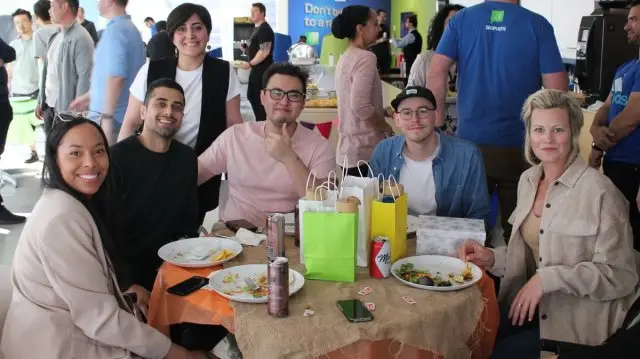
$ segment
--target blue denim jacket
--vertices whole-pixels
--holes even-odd
[[[489,215],[490,204],[483,160],[481,153],[477,147],[470,142],[440,133],[440,150],[433,162],[433,173],[436,191],[437,216],[482,219],[486,221]],[[405,140],[404,136],[399,135],[385,140],[378,144],[374,150],[370,164],[375,175],[383,174],[387,178],[392,174],[399,182],[401,169],[404,164],[403,150],[405,146]]]

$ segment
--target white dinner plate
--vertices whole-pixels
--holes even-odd
[[[266,264],[255,264],[251,265],[245,265],[237,266],[221,270],[213,273],[210,278],[210,286],[215,292],[228,299],[235,301],[247,303],[267,303],[268,299],[266,294],[268,285],[266,277],[268,268]],[[305,280],[303,276],[295,270],[289,269],[289,295],[291,296],[297,292],[304,286]],[[256,284],[260,285],[264,292],[264,295],[259,294],[256,296],[248,290],[245,281],[247,277],[251,278]]]
[[[242,252],[242,245],[235,241],[230,239],[214,237],[199,237],[195,238],[184,239],[169,243],[165,245],[158,250],[158,254],[163,260],[175,265],[182,267],[193,268],[203,268],[218,265],[231,260]],[[211,259],[223,249],[235,253],[231,256],[221,260],[215,261]],[[192,259],[191,256],[193,252],[204,253],[211,253],[206,258],[200,259]]]
[[[440,274],[443,279],[449,279],[449,273],[459,275],[467,268],[467,263],[461,260],[453,257],[432,255],[424,255],[405,258],[397,261],[392,265],[391,270],[393,276],[405,284],[419,289],[444,292],[450,291],[454,291],[466,288],[478,282],[481,278],[483,274],[482,270],[472,263],[468,263],[471,268],[473,279],[460,283],[450,280],[452,284],[450,287],[427,286],[414,283],[404,279],[397,273],[402,265],[406,263],[410,263],[414,265],[414,269],[419,270],[427,271],[432,275]]]

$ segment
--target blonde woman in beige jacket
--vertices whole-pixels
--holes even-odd
[[[540,357],[540,339],[587,345],[599,345],[618,330],[634,298],[638,278],[632,233],[628,218],[628,203],[609,179],[588,165],[578,155],[578,140],[583,118],[579,105],[566,93],[553,90],[541,90],[528,98],[523,109],[526,133],[525,142],[525,156],[532,167],[522,174],[519,182],[517,207],[508,221],[513,224],[513,231],[508,246],[491,250],[467,241],[459,250],[459,256],[492,271],[502,277],[499,299],[504,314],[493,358],[513,358],[524,359]]]
[[[12,300],[6,317],[0,349],[4,359],[91,359],[138,358],[203,359],[208,358],[208,354],[192,352],[171,343],[169,338],[138,320],[131,313],[118,288],[111,259],[114,255],[109,223],[107,202],[110,188],[108,184],[109,159],[106,137],[99,126],[88,119],[58,115],[47,138],[44,177],[45,189],[24,228],[14,255],[12,276],[13,288]]]

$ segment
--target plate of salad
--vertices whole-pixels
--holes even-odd
[[[402,259],[395,262],[392,266],[391,271],[394,277],[409,286],[424,290],[439,291],[454,291],[466,288],[478,282],[481,278],[483,274],[482,270],[474,264],[453,257],[433,255],[421,255]]]

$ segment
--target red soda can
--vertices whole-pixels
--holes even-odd
[[[288,259],[284,257],[278,257],[268,264],[268,311],[269,315],[280,318],[287,317],[289,314],[289,266]]]
[[[369,270],[370,276],[374,278],[386,278],[390,276],[391,264],[391,246],[387,237],[374,237],[371,243]]]

